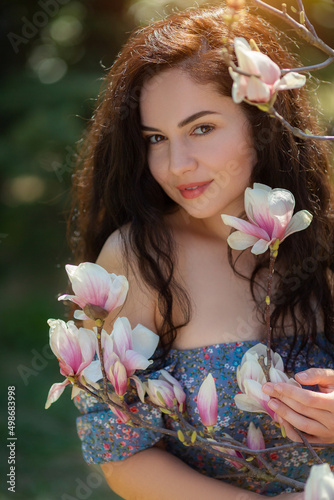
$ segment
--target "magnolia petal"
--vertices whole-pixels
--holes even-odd
[[[136,370],[145,370],[152,362],[153,361],[149,360],[142,355],[135,351],[131,350],[127,350],[123,360],[122,360],[126,368],[128,375],[129,376],[133,374]]]
[[[110,286],[108,296],[104,308],[109,311],[111,311],[121,306],[124,302],[127,295],[129,286],[127,278],[125,276],[121,275],[118,276],[114,274],[109,275],[110,279]]]
[[[272,366],[271,365],[269,372],[270,381],[274,383],[278,383],[280,382],[287,383],[289,379],[287,375],[283,372],[279,370],[278,370]]]
[[[295,199],[291,192],[286,190],[280,189],[275,189],[268,195],[268,207],[269,213],[274,223],[273,231],[271,235],[273,239],[279,239],[279,242],[283,240],[286,228],[290,221],[292,217],[295,204]]]
[[[295,386],[300,388],[302,387],[301,384],[298,383],[295,379],[291,378],[289,378],[288,381],[288,383]]]
[[[290,72],[286,74],[277,82],[275,86],[275,90],[284,90],[298,88],[302,87],[306,82],[306,76],[300,74],[296,72]]]
[[[75,310],[73,316],[76,320],[85,321],[91,319],[81,310]]]
[[[284,372],[284,365],[283,361],[281,357],[278,353],[271,351],[271,354],[273,365],[276,369],[281,371]]]
[[[155,333],[141,324],[137,324],[137,325],[132,331],[132,349],[147,358],[150,358],[155,351],[158,345],[159,341],[159,336]]]
[[[119,418],[121,422],[126,424],[126,423],[132,418],[120,410],[116,408],[111,405],[109,405],[110,410]]]
[[[269,396],[263,393],[262,388],[262,384],[261,384],[254,380],[249,379],[244,382],[246,395],[251,399],[249,400],[254,400],[258,402],[258,404],[262,407],[264,412],[268,414],[273,418],[274,418],[275,413],[268,405],[270,398]]]
[[[112,367],[111,369],[110,367],[109,375],[111,375],[110,372],[112,369],[112,375],[114,376],[110,377],[111,382],[112,381],[115,391],[118,396],[122,396],[126,393],[127,389],[127,380],[128,378],[127,371],[124,365],[118,360],[117,360]]]
[[[249,235],[240,231],[235,231],[230,235],[228,236],[227,241],[228,244],[232,249],[237,250],[244,250],[249,247],[254,245],[259,239],[258,237],[251,235]]]
[[[82,373],[86,380],[88,380],[94,383],[95,383],[102,379],[103,377],[100,360],[94,360],[84,369]]]
[[[217,423],[218,409],[218,401],[216,388],[215,383],[213,377],[210,372],[201,385],[198,394],[197,401],[197,405],[199,412],[201,420],[204,426],[209,427],[214,425]]]
[[[265,443],[263,435],[261,430],[259,426],[257,429],[253,422],[251,422],[248,429],[247,438],[247,444],[248,448],[254,450],[258,450],[265,449]]]
[[[175,396],[172,386],[169,383],[162,380],[156,380],[148,379],[147,384],[147,392],[151,401],[159,406],[163,406],[167,405],[168,407],[172,407]],[[163,403],[160,398],[165,402]]]
[[[263,253],[266,252],[268,248],[271,243],[271,241],[267,241],[263,239],[259,239],[252,248],[251,251],[253,254],[258,255]]]
[[[61,372],[64,376],[71,376],[77,373],[82,361],[82,357],[81,350],[78,338],[78,329],[71,320],[67,324],[60,320],[55,320],[50,323],[50,345],[52,350],[60,362]]]
[[[270,191],[264,189],[262,184],[255,184],[262,187],[246,188],[244,198],[245,209],[248,219],[254,224],[260,228],[265,232],[267,236],[262,236],[263,239],[271,239],[271,236],[274,225],[272,218],[270,215],[268,205],[268,198],[272,190],[270,187]]]
[[[255,356],[257,360],[259,356],[264,356],[264,358],[267,354],[267,349],[266,345],[262,343],[258,343],[247,350],[243,357],[241,362],[242,364],[248,360],[250,355],[251,356]]]
[[[245,394],[237,394],[234,398],[236,406],[241,410],[243,411],[256,412],[262,412],[266,413],[265,411],[258,401],[252,398],[251,398]]]
[[[254,77],[250,77],[247,89],[247,99],[252,102],[265,103],[269,101],[271,96],[270,87],[262,81],[258,77],[252,76]]]
[[[301,231],[305,229],[311,224],[313,217],[311,213],[306,210],[302,210],[293,215],[293,216],[286,228],[283,240],[284,239],[290,235],[296,232]]]
[[[280,71],[279,66],[270,59],[267,55],[260,52],[252,50],[248,42],[242,37],[236,37],[234,41],[235,52],[241,69],[251,74],[260,76],[264,83],[272,86],[280,77]]]
[[[259,71],[261,75],[261,80],[272,89],[275,84],[280,78],[280,69],[278,65],[270,59],[267,55],[257,51],[252,51],[251,57],[253,58]],[[271,95],[275,92],[271,89]]]
[[[89,262],[84,262],[78,266],[66,265],[65,268],[71,282],[74,293],[88,304],[92,304],[104,308],[108,295],[111,283],[110,275],[106,270],[97,264]]]
[[[248,79],[246,77],[235,72],[230,68],[229,67],[229,71],[231,76],[234,81],[232,88],[232,98],[235,103],[240,103],[245,99],[247,92],[247,81]]]
[[[265,376],[262,368],[258,361],[254,359],[255,360],[249,360],[242,365],[237,371],[237,379],[240,390],[245,391],[245,387],[244,384],[245,380],[250,379],[255,380],[261,384],[265,383]]]
[[[64,300],[68,300],[73,302],[77,304],[79,307],[84,308],[86,304],[86,301],[81,298],[74,295],[71,295],[65,294],[58,297],[58,301]]]
[[[250,46],[248,42],[244,38],[240,37],[235,37],[234,42],[234,48],[237,58],[240,69],[252,75],[256,75],[260,76],[260,72],[257,65],[254,57],[252,56],[256,53],[252,51]]]
[[[253,189],[260,190],[268,192],[272,191],[272,188],[267,185],[260,183],[253,183]],[[246,189],[250,189],[252,188],[248,188]]]
[[[78,374],[81,371],[93,361],[97,347],[98,349],[97,339],[93,331],[85,328],[79,328],[77,335],[82,357],[82,362],[77,372]]]
[[[309,476],[307,480],[304,492],[305,500],[332,500],[334,497],[334,476],[332,472],[328,463],[325,463],[320,465],[313,465]]]
[[[49,408],[51,404],[58,400],[67,385],[71,384],[70,383],[66,378],[62,383],[56,383],[52,385],[49,391],[47,399],[45,406],[45,410]]]
[[[146,387],[144,383],[140,380],[138,376],[134,375],[133,374],[130,378],[135,382],[136,388],[139,398],[143,404],[145,401]]]
[[[164,379],[171,384],[172,384],[176,399],[180,404],[185,402],[186,398],[186,395],[181,385],[178,380],[177,380],[167,371],[161,368],[160,372]]]
[[[103,351],[103,355],[104,363],[106,363],[106,360],[110,357],[113,352],[114,354],[114,343],[112,337],[104,330],[102,330],[101,335],[101,344]]]
[[[72,386],[71,399],[74,399],[81,391],[82,390],[78,387],[74,385]]]
[[[221,217],[224,223],[246,234],[254,236],[258,238],[268,238],[268,234],[264,230],[257,226],[249,222],[239,218],[230,215],[222,214]]]
[[[131,331],[132,333],[131,326],[129,320],[125,317],[120,317],[122,318],[117,318],[114,324],[111,336],[114,342],[114,350],[122,361],[125,356],[126,350],[132,349],[132,338]]]

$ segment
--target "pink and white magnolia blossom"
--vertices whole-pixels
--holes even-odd
[[[267,365],[267,349],[264,344],[258,343],[246,352],[242,359],[241,363],[237,368],[237,381],[242,394],[237,394],[234,399],[237,406],[240,410],[252,412],[263,412],[268,414],[275,420],[275,413],[268,405],[270,397],[262,391],[262,387],[267,381],[262,367],[258,360],[262,355],[264,364]],[[272,363],[269,372],[270,381],[275,383],[280,382],[289,383],[300,387],[299,383],[293,379],[288,377],[284,372],[284,365],[280,355],[271,351]]]
[[[263,435],[261,430],[260,427],[256,427],[253,422],[250,422],[247,435],[247,445],[249,449],[254,450],[260,450],[265,449],[265,443]]]
[[[175,400],[176,400],[179,410],[184,412],[184,406],[186,395],[183,390],[181,384],[170,374],[165,369],[160,370],[160,375],[158,379],[148,379],[144,384],[145,389],[151,401],[155,404],[159,406],[171,408],[174,407]]]
[[[65,266],[68,276],[71,282],[73,291],[75,295],[62,295],[57,300],[69,300],[79,305],[82,309],[86,309],[86,313],[82,311],[75,311],[74,317],[81,320],[88,319],[87,307],[94,306],[100,308],[104,319],[110,312],[123,304],[125,300],[128,290],[128,281],[123,275],[118,276],[112,273],[108,273],[104,268],[96,264],[88,262],[84,262],[77,266],[69,264]],[[92,319],[97,319],[93,316]]]
[[[311,213],[306,210],[302,210],[293,215],[295,204],[295,200],[293,195],[289,190],[277,188],[273,189],[266,185],[258,183],[254,183],[252,188],[246,188],[244,198],[245,211],[249,221],[225,214],[221,215],[223,222],[228,225],[238,230],[229,235],[227,242],[232,249],[243,250],[252,246],[251,252],[257,255],[265,252],[276,240],[280,243],[291,234],[306,229],[310,224],[313,217]]]
[[[213,426],[217,423],[218,411],[218,401],[216,388],[215,383],[213,376],[209,373],[201,385],[198,393],[197,400],[197,405],[199,412],[201,420],[204,426],[209,428]]]
[[[115,321],[112,333],[109,336],[106,331],[102,329],[101,336],[101,343],[103,354],[103,363],[107,377],[114,387],[116,394],[123,396],[127,389],[127,384],[128,378],[134,378],[137,386],[137,381],[134,377],[135,370],[145,370],[153,361],[149,359],[155,351],[159,341],[159,336],[147,328],[139,324],[132,330],[130,323],[127,318],[123,317]],[[95,360],[91,364],[85,371],[85,376],[94,382],[102,379],[101,360]]]
[[[67,378],[61,383],[53,384],[49,392],[45,408],[47,408],[60,397],[66,386],[71,383],[68,377],[73,378],[77,378],[80,380],[86,367],[90,365],[95,355],[97,344],[96,337],[92,331],[84,328],[77,328],[73,321],[65,322],[61,320],[49,319],[48,323],[50,327],[49,339],[51,349],[59,361],[60,373]],[[72,398],[81,390],[73,385]]]
[[[329,464],[325,463],[320,465],[313,465],[308,480],[307,478],[306,486],[304,492],[304,500],[334,500],[334,476],[330,469]]]
[[[240,70],[252,76],[243,75],[235,71],[230,66],[229,71],[233,80],[232,95],[234,102],[239,103],[246,100],[252,103],[267,103],[275,99],[275,95],[277,91],[302,87],[306,81],[306,77],[296,72],[288,72],[282,78],[279,66],[275,63],[266,55],[257,50],[253,50],[247,41],[241,37],[235,37],[234,42],[234,48]]]
[[[218,451],[220,451],[229,455],[240,458],[244,458],[241,452],[237,450],[231,449],[224,446],[220,446],[214,445],[216,446],[212,446],[212,448]],[[243,468],[245,466],[240,462],[236,461],[232,459],[227,459],[226,457],[226,460],[238,470]],[[224,433],[223,432],[223,437],[227,438],[231,438],[230,434]],[[208,441],[210,442],[210,438]]]

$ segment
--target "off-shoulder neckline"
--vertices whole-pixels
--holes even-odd
[[[174,348],[170,349],[170,353],[179,353],[195,351],[200,351],[214,348],[217,349],[221,347],[234,345],[238,347],[246,344],[254,344],[261,343],[265,344],[265,341],[262,341],[258,339],[256,340],[246,340],[231,342],[215,343],[213,344],[205,345],[187,349],[180,349]]]

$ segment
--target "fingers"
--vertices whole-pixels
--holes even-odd
[[[271,409],[275,411],[276,415],[282,419],[292,427],[294,427],[303,432],[312,438],[314,442],[323,442],[330,443],[334,441],[334,429],[330,429],[330,417],[324,419],[324,415],[319,415],[322,419],[320,422],[318,415],[312,416],[308,415],[308,416],[298,413],[278,400],[272,399],[268,404]],[[287,431],[287,436],[288,434],[291,440],[292,438]]]
[[[317,384],[325,388],[330,388],[326,392],[334,391],[334,370],[330,369],[322,368],[310,368],[310,369],[300,372],[295,375],[296,380],[303,385],[313,385]]]
[[[290,439],[300,441],[293,427],[305,433],[310,442],[317,443],[334,443],[334,391],[330,394],[324,394],[311,391],[283,383],[274,384],[268,383],[263,386],[263,392],[271,396],[268,406],[276,413],[278,419],[284,419],[287,434]]]
[[[328,394],[320,393],[308,390],[285,383],[266,383],[262,388],[263,392],[272,397],[276,398],[290,406],[291,404],[299,412],[298,408],[303,411],[303,407],[320,409],[322,410],[331,411],[329,407],[332,400],[333,408],[333,414],[334,412],[334,392],[332,397]],[[295,406],[299,404],[303,406]]]
[[[294,427],[286,420],[280,417],[277,417],[278,423],[282,426],[284,427],[285,435],[291,440],[295,442],[303,442],[301,438]],[[332,441],[331,442],[321,436],[308,434],[303,432],[303,434],[309,443],[314,444],[330,444],[334,441],[334,437]]]

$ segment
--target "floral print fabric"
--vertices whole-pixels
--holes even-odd
[[[194,447],[185,447],[178,439],[141,428],[128,426],[122,423],[108,408],[82,392],[75,399],[76,405],[83,415],[77,418],[78,433],[82,443],[83,454],[86,462],[100,464],[110,461],[121,460],[137,452],[152,446],[163,437],[167,450],[201,473],[213,477],[229,476],[226,481],[237,486],[270,496],[293,490],[279,482],[261,483],[251,478],[233,478],[236,470],[223,459]],[[182,385],[187,395],[187,409],[189,422],[200,430],[202,429],[196,402],[200,385],[209,372],[214,376],[218,397],[218,412],[217,433],[227,433],[239,441],[245,443],[248,427],[251,421],[262,430],[266,444],[266,449],[291,442],[282,437],[281,433],[269,416],[263,413],[251,413],[238,410],[233,398],[239,391],[236,379],[236,370],[245,352],[259,341],[245,341],[241,342],[219,344],[187,350],[171,350],[166,359],[164,368],[170,372]],[[274,468],[283,474],[298,480],[305,479],[308,467],[314,463],[307,449],[299,446],[278,452],[273,450],[265,455]],[[333,347],[322,338],[322,347],[312,346],[306,362],[305,352],[299,353],[295,366],[295,372],[300,371],[312,366],[334,368]],[[131,411],[135,413],[139,412],[152,424],[174,430],[178,430],[178,423],[156,410],[150,410],[148,406],[138,401],[129,402]],[[334,447],[319,451],[321,458],[334,466]],[[284,360],[289,353],[289,340],[281,340],[276,350]],[[159,374],[150,372],[149,377],[153,378]]]

